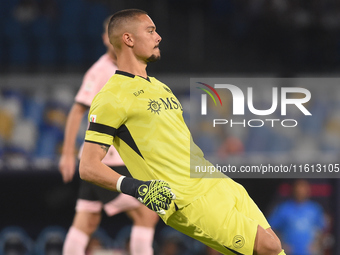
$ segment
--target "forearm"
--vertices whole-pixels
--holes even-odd
[[[175,195],[171,191],[169,184],[160,180],[143,181],[132,178],[128,178],[119,174],[101,162],[109,149],[109,145],[101,144],[87,141],[85,142],[83,151],[80,162],[79,171],[80,177],[84,180],[109,190],[121,192],[135,197],[150,209],[161,214],[165,214],[164,210],[168,210],[172,199],[175,199]]]
[[[94,184],[102,187],[109,190],[116,191],[117,191],[116,187],[117,181],[121,175],[116,172],[101,162],[97,161],[88,161],[82,158],[80,162],[79,170],[80,178],[86,181],[90,182]]]
[[[86,107],[79,104],[75,103],[72,107],[68,116],[65,128],[64,141],[62,150],[62,154],[74,155],[75,147],[76,139],[82,119],[86,110]]]

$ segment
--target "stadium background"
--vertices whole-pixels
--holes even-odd
[[[0,15],[0,217],[0,233],[10,226],[17,226],[26,232],[33,245],[37,245],[46,227],[58,226],[66,230],[71,224],[78,183],[77,178],[70,184],[64,185],[57,170],[57,165],[66,117],[75,93],[80,85],[84,73],[105,51],[101,38],[103,19],[113,12],[126,8],[140,8],[146,10],[153,19],[163,40],[161,44],[162,60],[148,66],[148,73],[169,85],[182,102],[185,110],[188,103],[189,77],[232,75],[237,76],[314,77],[338,77],[340,65],[340,4],[335,0],[314,1],[306,0],[293,1],[219,0],[118,1],[64,0],[1,0]],[[291,179],[240,179],[239,182],[243,184],[265,214],[269,213],[273,205],[287,196]],[[338,241],[340,227],[337,216],[340,212],[339,180],[335,179],[312,179],[312,197],[322,204],[331,220],[330,234]],[[326,150],[339,155],[340,145],[339,135],[340,127],[339,113],[332,112],[330,119],[320,118],[309,140],[318,142],[317,148],[321,155]],[[118,238],[118,232],[130,223],[123,214],[111,219],[103,218],[102,229],[112,238]],[[339,254],[340,244],[331,241],[327,254]],[[254,151],[258,150],[265,155],[268,149],[252,147]],[[287,153],[288,147],[277,149],[277,153]],[[77,143],[82,141],[82,134],[86,126],[85,121]],[[161,222],[158,227],[159,234],[164,228]],[[325,142],[322,137],[330,137],[331,142]],[[325,133],[331,136],[317,136]],[[156,235],[156,241],[161,242]]]

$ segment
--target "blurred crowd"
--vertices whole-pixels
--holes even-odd
[[[73,101],[73,91],[66,87],[59,87],[57,88],[51,88],[30,90],[20,89],[4,89],[0,91],[0,160],[3,168],[10,169],[47,169],[55,164],[60,154],[60,148],[63,137],[64,128],[67,114]]]
[[[73,65],[81,66],[83,62],[87,63],[97,58],[106,50],[99,39],[102,31],[102,20],[108,15],[108,11],[103,5],[80,0],[65,1],[45,0],[23,0],[7,1],[2,1],[0,22],[1,26],[0,61],[4,68],[10,66],[25,70],[40,70],[47,66],[53,67],[54,72],[59,70],[63,64],[69,68]]]
[[[265,124],[261,128],[251,127],[247,124],[247,120],[261,118],[246,111],[244,116],[232,116],[232,100],[225,101],[223,106],[209,106],[209,115],[229,120],[240,121],[246,120],[244,125],[218,125],[214,128],[211,122],[202,121],[196,118],[201,114],[196,111],[201,107],[194,104],[200,104],[199,98],[201,94],[189,93],[183,90],[176,94],[176,88],[172,89],[183,105],[184,117],[191,130],[194,140],[210,160],[228,161],[238,156],[244,157],[243,165],[252,156],[260,155],[270,159],[280,156],[286,156],[290,163],[298,159],[306,164],[311,158],[319,164],[325,161],[329,163],[338,157],[340,150],[340,106],[339,101],[340,91],[337,85],[337,79],[321,78],[305,78],[296,83],[293,79],[285,79],[285,85],[280,78],[271,80],[271,86],[296,86],[309,89],[311,93],[311,99],[305,106],[313,116],[305,116],[296,106],[288,106],[288,116],[282,116],[279,109],[273,114],[263,118],[280,119],[295,119],[298,123],[296,127],[283,127],[278,121],[273,128],[270,122]],[[0,169],[49,169],[56,166],[59,157],[63,139],[66,117],[74,99],[75,92],[77,88],[66,84],[60,85],[51,78],[46,82],[51,85],[41,88],[14,88],[7,87],[0,90]],[[271,87],[265,84],[253,86],[256,88],[254,106],[259,109],[269,109],[272,103]],[[83,140],[87,124],[87,120],[85,115],[77,140],[79,146]],[[284,157],[279,160],[284,161]]]
[[[66,233],[65,229],[59,226],[48,226],[41,231],[36,239],[32,239],[26,230],[18,226],[10,226],[0,230],[0,255],[62,255],[62,248]],[[199,242],[169,227],[164,227],[156,234],[153,246],[155,255],[219,255],[221,254]],[[86,249],[86,255],[129,255],[129,238],[131,229],[131,225],[125,225],[117,234],[115,238],[110,237],[103,228],[99,228],[92,236]]]
[[[158,66],[153,67],[156,71],[169,72],[273,72],[287,75],[298,72],[333,72],[339,70],[340,58],[340,40],[339,36],[340,22],[340,4],[335,0],[194,0],[139,1],[129,0],[110,1],[106,0],[97,1],[85,0],[5,0],[1,2],[0,17],[0,63],[2,71],[13,70],[36,71],[43,70],[56,71],[85,70],[105,51],[99,36],[102,30],[101,21],[108,15],[122,8],[139,8],[147,10],[155,21],[163,40],[161,45],[163,62]]]
[[[233,84],[240,87],[245,95],[245,115],[233,115],[233,100],[228,90],[217,89],[224,105],[214,105],[213,100],[209,99],[207,118],[202,117],[200,113],[201,91],[191,91],[189,104],[191,108],[189,121],[194,140],[212,162],[219,160],[227,162],[238,156],[242,157],[242,163],[250,163],[250,158],[257,155],[261,158],[273,159],[280,157],[280,163],[288,163],[299,162],[308,163],[312,160],[318,162],[337,160],[340,150],[340,107],[339,100],[340,96],[336,78],[291,78],[287,79],[277,78],[237,78]],[[254,91],[252,97],[254,108],[264,110],[270,109],[273,103],[272,91],[275,86],[279,91],[281,87],[301,87],[309,90],[312,98],[304,106],[312,115],[306,116],[294,105],[287,106],[287,114],[282,116],[280,95],[278,99],[278,107],[272,114],[261,116],[251,113],[248,108],[247,87],[253,87]],[[293,119],[295,127],[284,127],[287,123],[281,124],[284,119]],[[213,119],[225,119],[228,123],[213,125]],[[292,93],[286,98],[292,98],[304,96],[300,93]],[[239,86],[247,80],[250,86]],[[275,119],[277,122],[269,122],[265,119]],[[225,82],[229,83],[232,79],[225,78]],[[263,120],[262,124],[257,120]]]

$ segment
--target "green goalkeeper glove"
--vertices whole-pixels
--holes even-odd
[[[164,210],[168,210],[170,206],[172,200],[176,198],[175,194],[171,190],[171,189],[168,183],[160,180],[142,181],[133,178],[129,178],[121,175],[117,182],[117,187],[116,187],[118,191],[135,197],[142,203],[150,209],[160,214],[165,214]]]

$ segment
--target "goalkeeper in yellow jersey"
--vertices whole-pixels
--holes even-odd
[[[148,76],[146,70],[147,64],[160,58],[159,46],[161,39],[151,18],[143,10],[127,9],[116,13],[112,16],[108,27],[110,42],[116,50],[118,69],[93,100],[89,114],[90,125],[85,137],[85,143],[80,163],[80,178],[113,191],[118,191],[135,197],[149,208],[157,212],[166,224],[198,240],[223,254],[266,254],[271,255],[284,254],[280,241],[271,228],[264,216],[242,186],[222,174],[217,178],[190,178],[190,165],[213,166],[203,156],[202,152],[194,143],[182,116],[182,106],[169,87],[152,77]],[[120,175],[101,162],[111,144],[115,146],[131,174],[133,178]]]

